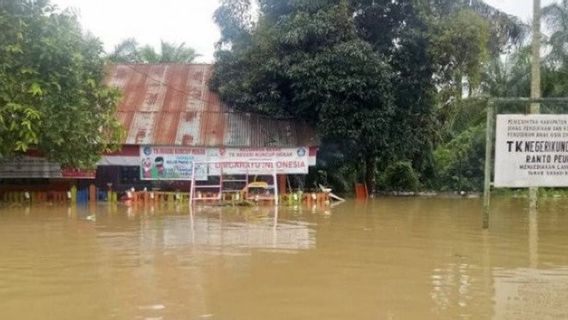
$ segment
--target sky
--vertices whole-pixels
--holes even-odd
[[[525,22],[529,22],[532,16],[533,6],[533,0],[485,0],[485,2],[499,9],[508,13],[519,17]],[[551,3],[556,2],[553,0],[541,0],[543,7]]]
[[[126,38],[134,37],[142,44],[148,44],[158,47],[161,40],[179,43],[185,42],[187,46],[195,48],[202,56],[198,58],[197,62],[213,62],[214,44],[219,40],[219,31],[212,19],[213,13],[219,4],[219,0],[72,0],[51,0],[61,8],[72,8],[77,11],[83,28],[91,32],[102,40],[107,51],[111,51],[117,43]],[[532,0],[484,0],[489,4],[510,14],[518,16],[525,22],[529,22],[532,14]],[[542,0],[543,6],[553,2],[555,0]]]

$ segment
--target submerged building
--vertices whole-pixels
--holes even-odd
[[[147,188],[151,187],[182,190],[186,188],[192,177],[200,181],[220,172],[238,175],[255,172],[250,163],[260,166],[272,165],[279,176],[307,174],[310,166],[315,166],[318,140],[313,129],[303,123],[291,120],[278,120],[255,114],[239,112],[222,103],[217,95],[209,89],[208,84],[213,66],[205,64],[120,64],[109,67],[107,83],[120,89],[122,93],[122,99],[117,110],[117,118],[127,132],[120,151],[102,156],[96,171],[62,170],[58,164],[49,162],[32,153],[15,160],[0,164],[0,179],[4,188],[66,188],[72,184],[96,184],[101,190],[111,186],[115,190]],[[217,170],[209,164],[204,172],[197,172],[198,166],[194,168],[193,163],[217,163]]]

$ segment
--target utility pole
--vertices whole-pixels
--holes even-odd
[[[540,60],[541,37],[541,0],[533,0],[533,6],[532,47],[531,70],[531,99],[537,99],[541,98],[541,71],[540,66],[541,58]],[[538,205],[538,187],[533,187],[529,189],[530,207],[535,209]],[[530,114],[540,114],[540,103],[531,103],[530,108]]]

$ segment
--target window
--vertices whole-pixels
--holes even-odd
[[[135,184],[139,182],[140,180],[140,167],[138,166],[126,166],[120,168],[120,183],[123,184]]]

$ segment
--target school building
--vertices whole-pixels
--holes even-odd
[[[189,181],[193,178],[197,180],[207,180],[209,175],[227,174],[240,175],[258,172],[258,166],[273,166],[279,177],[307,174],[310,167],[315,165],[318,139],[313,129],[301,122],[289,120],[275,120],[262,115],[239,112],[222,103],[217,95],[209,90],[208,84],[212,71],[212,65],[202,64],[120,64],[109,67],[107,83],[122,90],[122,99],[117,110],[117,118],[127,132],[120,151],[102,156],[96,171],[62,170],[58,164],[47,161],[33,152],[13,160],[0,164],[0,190],[68,189],[72,185],[84,186],[94,183],[101,190],[111,187],[118,191],[131,189],[156,188],[167,190],[189,190]],[[193,163],[204,164],[194,168]]]

